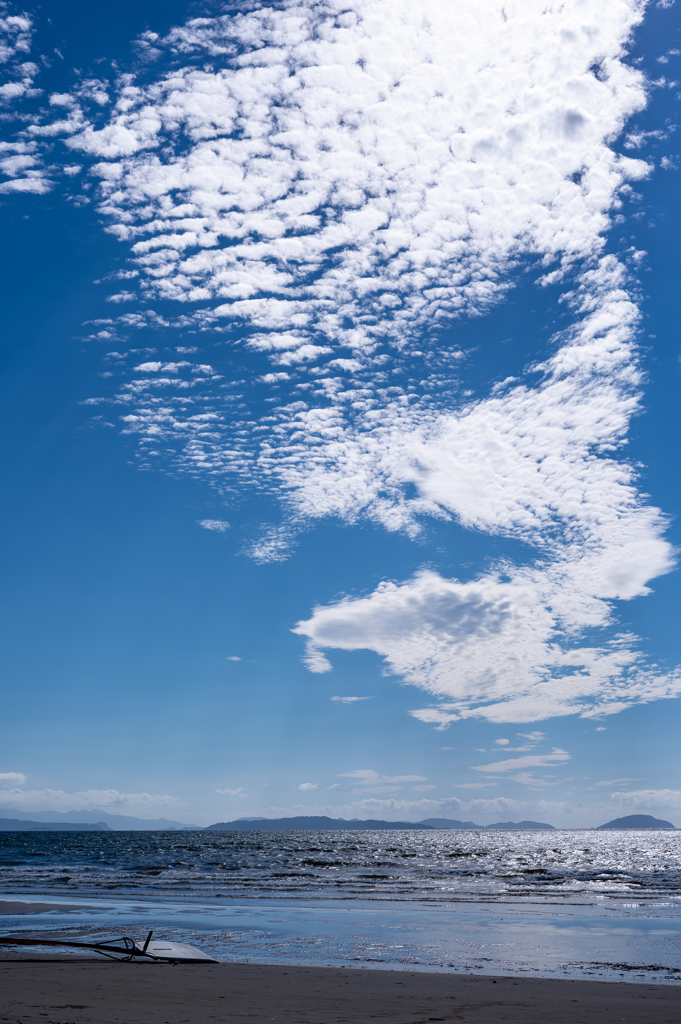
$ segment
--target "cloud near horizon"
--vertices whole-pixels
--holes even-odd
[[[667,789],[648,789],[646,790],[618,791],[611,794],[611,799],[619,803],[622,809],[630,813],[637,811],[645,813],[653,809],[662,809],[677,810],[681,809],[681,790]]]
[[[2,789],[11,788],[25,784],[26,780],[26,776],[22,773],[14,772],[7,772],[3,773],[0,773],[0,786]]]
[[[23,812],[51,810],[62,812],[71,811],[103,809],[113,813],[142,814],[170,808],[174,809],[188,806],[185,802],[169,795],[154,795],[147,793],[123,793],[113,789],[103,790],[91,790],[69,793],[62,790],[47,789],[23,789],[14,785],[8,789],[3,788],[0,792],[0,801],[5,808],[15,807]],[[21,773],[8,773],[12,775]]]

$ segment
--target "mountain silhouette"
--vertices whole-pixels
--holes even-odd
[[[48,822],[20,819],[0,818],[0,831],[44,831],[48,832],[57,831],[110,831],[109,825],[101,821],[96,823],[68,822]]]
[[[496,830],[555,830],[555,827],[549,824],[528,820],[524,820],[516,823],[511,821],[494,823],[486,826],[487,829]]]
[[[658,819],[650,815],[642,814],[635,814],[614,819],[598,827],[600,830],[611,829],[676,829],[673,824],[663,819]]]
[[[455,819],[443,818],[428,818],[420,820],[419,824],[428,826],[437,829],[482,829],[484,826],[479,825],[471,821],[460,821]]]
[[[253,820],[241,819],[229,822],[221,822],[207,826],[206,830],[247,830],[251,831],[268,830],[345,830],[416,829],[427,830],[429,826],[421,823],[375,820],[360,820],[354,819],[350,821],[341,818],[335,819],[324,816],[300,816],[274,819],[257,819]]]

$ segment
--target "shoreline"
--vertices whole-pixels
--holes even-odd
[[[681,980],[676,951],[681,940],[681,918],[564,915],[509,913],[500,908],[442,910],[394,907],[304,905],[294,900],[287,906],[264,906],[245,901],[236,906],[197,905],[182,899],[169,904],[124,900],[81,900],[74,893],[71,900],[0,899],[0,934],[60,936],[95,941],[125,935],[142,942],[147,933],[196,946],[223,964],[301,968],[368,969],[387,973],[404,972],[497,978],[593,981],[674,986]],[[36,946],[35,953],[22,948],[22,957],[41,957],[46,950]],[[74,955],[84,963],[85,953]]]
[[[220,1024],[247,1019],[250,1024],[365,1024],[379,1020],[396,1024],[424,1024],[431,1021],[455,1021],[470,1024],[603,1024],[603,1020],[641,1024],[661,1024],[678,1019],[678,988],[673,985],[576,979],[553,979],[396,970],[231,963],[200,965],[122,963],[52,955],[28,956],[8,952],[0,958],[0,1024],[114,1024],[200,1024],[210,1021]]]

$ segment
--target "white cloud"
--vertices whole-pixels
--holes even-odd
[[[313,790],[318,788],[318,783],[314,784],[307,782],[308,783],[303,783],[298,786],[299,790],[306,791]]]
[[[242,661],[241,657],[237,656],[228,656],[225,660],[236,662]]]
[[[197,522],[201,527],[209,531],[224,532],[231,528],[228,521],[216,519],[205,519]]]
[[[570,760],[570,753],[555,747],[552,752],[544,755],[528,755],[524,757],[509,759],[484,765],[473,766],[473,770],[486,772],[503,773],[528,768],[534,768],[552,765]]]
[[[32,18],[12,5],[3,2],[0,6],[0,124],[4,138],[0,143],[0,173],[6,180],[0,179],[0,195],[17,194],[30,194],[41,195],[51,190],[54,183],[48,178],[40,146],[22,131],[27,113],[26,102],[40,93],[33,86],[40,69],[36,62],[28,59],[31,49],[34,30]]]
[[[0,773],[0,787],[4,788],[9,787],[11,788],[25,784],[26,780],[26,776],[22,773],[14,772],[6,772],[4,773]]]
[[[290,806],[268,806],[259,808],[250,813],[273,817],[292,816],[300,814],[316,814],[349,819],[353,817],[417,821],[426,817],[443,816],[463,820],[487,818],[491,821],[510,816],[527,816],[535,805],[505,797],[485,798],[475,798],[469,801],[463,801],[453,796],[437,799],[425,797],[410,799],[391,796],[386,797],[369,795],[345,803],[298,804]]]
[[[602,787],[628,783],[641,780],[637,778],[619,778],[612,780],[607,780],[594,783],[595,786]]]
[[[495,722],[534,721],[556,715],[579,713],[585,717],[616,712],[631,704],[669,697],[681,692],[679,673],[664,674],[642,666],[632,638],[615,637],[600,647],[578,647],[572,639],[589,624],[606,625],[609,609],[605,602],[592,599],[569,583],[570,564],[564,565],[515,570],[511,582],[490,574],[464,585],[426,570],[404,585],[382,584],[369,598],[344,600],[334,605],[316,609],[311,619],[299,624],[294,631],[311,638],[315,645],[350,650],[369,648],[384,656],[390,670],[441,699],[440,705],[412,712],[415,717],[442,727],[461,718],[482,717]],[[565,574],[551,595],[551,577]],[[556,621],[561,601],[567,618]]]
[[[282,499],[287,522],[270,530],[252,549],[259,561],[285,558],[297,529],[328,515],[352,524],[363,518],[416,537],[424,515],[525,544],[535,555],[522,566],[503,560],[471,580],[446,579],[431,569],[401,583],[382,583],[371,595],[319,608],[294,630],[308,640],[306,662],[313,673],[331,670],[325,649],[371,649],[385,658],[387,668],[440,701],[412,714],[439,726],[474,715],[499,723],[530,722],[575,712],[588,718],[681,693],[681,674],[651,667],[615,621],[614,602],[647,594],[649,581],[672,568],[673,551],[663,538],[666,521],[638,492],[637,470],[621,456],[630,419],[640,408],[635,285],[623,263],[602,253],[611,215],[620,206],[625,181],[649,174],[647,164],[618,154],[611,143],[645,102],[645,78],[626,59],[627,44],[645,9],[639,0],[573,0],[542,6],[519,0],[501,11],[495,0],[354,1],[321,5],[287,1],[238,14],[191,20],[154,42],[157,59],[145,81],[120,77],[114,104],[103,120],[85,102],[103,103],[103,86],[81,91],[63,130],[100,180],[100,212],[137,264],[143,296],[193,304],[173,322],[196,330],[245,331],[245,346],[283,371],[257,373],[257,384],[271,387],[275,403],[263,420],[231,415],[223,392],[157,361],[140,364],[143,378],[124,384],[115,400],[125,405],[124,430],[155,450],[175,448],[178,466],[221,486],[226,477],[270,489]],[[461,372],[465,354],[441,343],[442,330],[457,317],[482,313],[511,288],[510,270],[528,256],[539,260],[544,284],[565,282],[564,308],[573,319],[534,376],[505,377],[478,401],[424,385],[414,398],[385,379],[386,359],[397,369],[425,348],[447,385]],[[170,324],[147,307],[117,319],[128,328]],[[218,71],[194,62],[219,56]],[[143,443],[139,464],[152,464]]]
[[[357,696],[334,696],[330,697],[331,701],[344,704],[353,704],[357,702],[373,699],[372,697],[366,696],[361,697]]]
[[[656,808],[661,809],[667,808],[675,810],[681,809],[681,790],[663,789],[650,789],[634,791],[619,791],[611,794],[611,798],[619,803],[623,809],[634,811],[638,810],[645,811]]]
[[[392,323],[407,333],[436,315],[486,303],[506,287],[498,273],[517,250],[570,257],[589,255],[607,220],[604,210],[625,173],[642,174],[641,166],[619,159],[605,142],[644,101],[642,75],[621,62],[622,46],[642,15],[638,3],[616,2],[603,9],[572,2],[540,11],[520,2],[502,18],[492,0],[446,6],[431,0],[414,7],[405,0],[387,6],[379,0],[357,0],[348,6],[283,3],[281,10],[265,7],[240,15],[190,21],[154,44],[159,56],[221,54],[220,71],[176,66],[142,88],[123,78],[109,123],[99,130],[90,124],[68,141],[72,149],[110,162],[103,166],[103,208],[117,237],[130,241],[139,263],[149,273],[148,292],[180,300],[227,299],[214,313],[277,331],[295,329],[301,345],[323,333],[327,342],[342,340],[361,353]]]
[[[26,811],[35,810],[50,810],[61,811],[76,810],[105,809],[111,812],[133,814],[140,813],[147,816],[157,810],[184,807],[185,803],[170,795],[155,795],[147,793],[123,793],[113,789],[105,790],[91,790],[69,793],[61,790],[12,788],[2,792],[2,802],[5,807],[9,806]]]
[[[8,13],[8,5],[4,2],[0,11],[0,65],[10,65],[6,70],[12,71],[12,62],[18,57],[22,62],[22,68],[25,62],[25,57],[30,53],[33,30],[33,24],[31,18],[25,13]]]
[[[239,796],[243,797],[247,794],[244,793],[242,786],[237,788],[230,788],[216,789],[215,792],[221,795],[235,796]]]
[[[476,789],[489,788],[498,784],[495,782],[486,782],[484,783],[478,782],[476,783],[455,784],[453,788]]]
[[[322,674],[332,670],[331,664],[321,650],[313,643],[306,644],[306,653],[304,659],[305,664],[310,671],[317,674]]]
[[[355,780],[362,785],[374,786],[378,784],[398,784],[410,782],[427,782],[426,777],[415,775],[407,775],[389,776],[381,775],[374,770],[365,769],[363,770],[356,770],[338,774],[342,778],[350,778]]]
[[[173,362],[147,361],[134,367],[135,371],[147,373],[153,373],[160,372],[176,374],[181,369],[192,365],[186,361]]]
[[[529,733],[520,733],[516,734],[527,741],[523,744],[513,747],[504,745],[510,741],[495,741],[496,743],[503,742],[505,751],[510,752],[525,752],[533,749],[545,738],[543,733],[535,730]]]

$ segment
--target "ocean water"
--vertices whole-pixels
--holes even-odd
[[[681,831],[597,832],[593,831],[487,832],[438,830],[430,832],[204,832],[0,833],[0,899],[52,906],[30,914],[0,913],[0,930],[5,934],[47,932],[75,936],[144,935],[151,927],[160,935],[193,943],[223,960],[345,965],[549,976],[582,975],[681,982]]]
[[[314,832],[124,832],[0,833],[0,890],[6,893],[107,894],[204,897],[296,897],[334,899],[555,904],[565,903],[656,906],[681,903],[681,831],[436,831]]]

